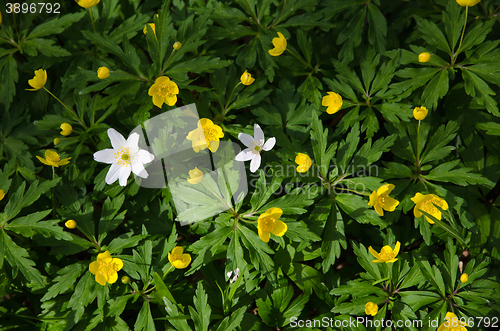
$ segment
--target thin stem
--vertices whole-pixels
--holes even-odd
[[[163,75],[164,72],[168,66],[169,63],[175,51],[175,49],[173,49],[165,65],[160,73],[160,76]]]
[[[417,150],[416,165],[419,171],[420,169],[420,151],[419,136],[421,120],[420,119],[418,123],[417,134],[417,147],[416,145]]]
[[[88,240],[100,251],[101,251],[101,247],[99,243],[95,238],[93,238],[89,237],[77,224],[76,228],[87,237]]]
[[[281,13],[280,14],[276,20],[271,24],[270,29],[273,29],[275,25],[276,24],[278,23],[283,13],[286,6],[286,0],[284,0],[284,2]]]
[[[146,82],[148,82],[152,83],[154,81],[150,79],[148,79],[144,77],[137,76],[127,72],[118,70],[119,71],[110,71],[110,73],[119,73],[128,75],[138,79],[139,80]]]
[[[45,90],[59,102],[69,111],[73,114],[79,123],[87,130],[88,130],[88,128],[85,124],[72,109],[68,108],[63,102],[48,90],[47,88],[43,87],[44,91]]]
[[[19,45],[13,41],[8,40],[0,37],[0,40],[6,42],[4,43],[12,44],[10,45],[17,47],[18,49]]]
[[[227,112],[228,107],[231,100],[233,94],[236,89],[241,83],[240,81],[233,89],[230,95],[228,100],[227,101],[226,106],[224,108],[221,120],[222,121]]]
[[[93,16],[91,8],[89,8],[89,11],[90,15],[93,28],[94,32],[96,32],[96,29],[95,28]]]
[[[307,67],[313,71],[314,73],[315,71],[315,70],[310,64],[306,62],[301,58],[293,52],[287,48],[286,51],[288,51],[290,53],[297,59]]]
[[[388,270],[389,281],[388,288],[390,294],[392,291],[392,275],[389,263],[386,263]]]
[[[371,195],[367,193],[357,192],[357,191],[346,188],[342,188],[342,190],[344,190],[358,194],[368,196],[369,196]]]
[[[466,8],[465,19],[463,28],[459,44],[459,46],[456,53],[454,54],[451,65],[453,66],[455,63],[455,62],[460,50],[463,38],[466,26],[468,13],[468,6],[466,6]]]
[[[53,173],[52,180],[54,180],[55,174],[55,169],[53,165],[52,168],[53,172],[52,170]]]

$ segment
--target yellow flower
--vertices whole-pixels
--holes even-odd
[[[273,38],[272,43],[274,47],[274,48],[268,51],[271,56],[278,56],[282,54],[285,50],[287,46],[287,41],[283,34],[279,32],[278,33],[278,37]]]
[[[75,0],[79,6],[83,7],[84,8],[90,8],[96,5],[101,1],[99,0]]]
[[[76,221],[72,220],[69,220],[65,222],[65,226],[70,229],[72,229],[76,228],[77,224]]]
[[[382,263],[386,262],[384,263],[394,262],[398,260],[398,258],[395,258],[399,252],[400,248],[400,242],[398,241],[397,240],[394,250],[388,245],[386,245],[381,249],[380,253],[377,253],[370,245],[369,249],[370,253],[377,259],[372,261],[373,262]]]
[[[474,6],[480,2],[482,0],[456,0],[459,5],[464,6]]]
[[[35,75],[33,79],[28,80],[28,84],[34,88],[32,89],[27,89],[25,90],[32,91],[36,91],[42,88],[43,88],[47,81],[47,74],[46,70],[42,69],[40,69],[35,71]]]
[[[368,315],[375,316],[377,314],[378,310],[378,305],[372,302],[368,302],[365,306],[365,313]]]
[[[151,27],[155,35],[156,38],[155,24],[153,23],[152,23],[147,24]],[[144,34],[147,34],[147,25],[145,25],[143,31]]]
[[[5,196],[5,194],[3,190],[1,188],[0,190],[0,202]]]
[[[176,42],[173,44],[173,48],[176,50],[178,50],[182,47],[182,43],[178,42]]]
[[[96,276],[95,278],[96,282],[103,286],[107,283],[111,284],[115,283],[118,278],[117,272],[122,269],[123,263],[121,259],[117,258],[112,258],[108,250],[103,253],[98,254],[96,261],[92,262],[89,266],[89,271]]]
[[[108,68],[106,67],[99,67],[97,71],[98,78],[100,79],[104,79],[109,77],[110,76],[110,72]]]
[[[373,191],[370,196],[370,200],[368,203],[369,206],[373,206],[376,212],[381,216],[385,215],[384,214],[383,210],[390,211],[390,212],[394,211],[397,206],[399,205],[399,201],[393,198],[389,197],[390,192],[396,187],[392,184],[385,184],[380,187],[377,191]]]
[[[214,124],[211,120],[206,118],[203,118],[198,121],[197,129],[190,131],[187,137],[187,139],[192,141],[193,150],[197,153],[201,150],[203,150],[208,147],[211,152],[216,152],[219,146],[219,138],[223,138],[224,136],[222,129],[220,126]]]
[[[187,267],[190,264],[191,260],[191,256],[188,254],[183,254],[183,248],[179,246],[176,246],[172,251],[172,253],[168,252],[168,259],[172,266],[178,269],[182,269]]]
[[[38,156],[36,156],[41,162],[45,164],[50,166],[57,167],[64,165],[69,164],[71,157],[69,158],[64,159],[60,160],[60,158],[59,154],[55,152],[50,150],[46,150],[45,153],[45,159]]]
[[[242,84],[247,86],[252,84],[255,80],[256,79],[252,78],[251,74],[247,72],[247,70],[241,75],[240,79]]]
[[[158,78],[157,78],[153,86],[152,85],[148,92],[148,95],[153,97],[153,102],[158,108],[162,107],[163,103],[167,103],[169,106],[173,106],[177,101],[177,95],[179,91],[177,84],[169,79],[167,76],[163,76]]]
[[[283,213],[282,209],[275,207],[269,209],[259,217],[258,222],[258,234],[261,239],[265,242],[269,242],[270,237],[270,233],[280,237],[284,235],[287,230],[287,226],[284,222],[279,219]]]
[[[418,57],[419,62],[423,62],[422,63],[429,61],[431,56],[430,53],[426,52],[422,52],[424,53],[420,53]]]
[[[466,331],[468,330],[464,326],[468,326],[464,321],[460,321],[457,316],[453,313],[449,312],[446,313],[445,321],[439,327],[437,331]]]
[[[460,281],[463,283],[467,282],[469,277],[468,278],[468,274],[467,273],[463,273],[460,278]]]
[[[62,131],[60,133],[61,135],[66,136],[70,135],[72,132],[72,126],[70,124],[66,123],[62,123],[60,127]]]
[[[414,118],[418,120],[421,120],[425,119],[428,113],[428,109],[427,108],[422,106],[423,107],[415,107],[413,113]]]
[[[191,177],[187,179],[188,183],[193,184],[197,184],[202,180],[204,175],[203,172],[196,167],[194,169],[189,171],[189,177]]]
[[[337,112],[341,109],[343,103],[342,98],[338,93],[332,92],[328,92],[327,91],[328,95],[323,97],[322,100],[322,106],[327,106],[327,113],[329,114],[333,114]]]
[[[295,159],[295,162],[299,165],[297,166],[297,170],[299,173],[303,173],[308,171],[312,164],[312,162],[311,158],[307,155],[299,152]]]
[[[420,193],[416,193],[416,194],[411,200],[416,204],[414,208],[414,217],[420,217],[424,214],[420,210],[424,211],[436,218],[436,219],[441,220],[441,211],[434,206],[435,205],[439,206],[441,209],[446,210],[448,209],[448,205],[446,201],[434,194],[424,195]],[[429,217],[425,216],[426,220],[431,224],[435,223]]]

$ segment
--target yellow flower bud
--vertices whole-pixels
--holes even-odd
[[[460,278],[460,280],[463,284],[464,283],[468,281],[468,274],[464,273],[463,273]]]
[[[125,284],[129,284],[130,282],[130,277],[126,276],[123,276],[121,279],[122,283]]]
[[[241,75],[240,79],[242,84],[247,86],[252,84],[255,80],[256,79],[252,78],[251,74],[246,71]]]
[[[424,53],[420,53],[418,57],[419,62],[424,63],[430,60],[431,54],[427,52],[422,52]]]
[[[194,169],[189,171],[189,177],[191,177],[187,179],[188,183],[193,184],[198,184],[202,180],[204,176],[203,172],[196,167]]]
[[[72,132],[72,126],[70,124],[66,123],[62,123],[60,127],[62,131],[60,133],[61,135],[66,136],[70,135]]]
[[[67,220],[69,221],[65,222],[65,226],[70,229],[72,229],[76,228],[77,224],[76,221],[72,220]]]
[[[5,196],[5,194],[3,190],[1,188],[0,190],[0,202]]]
[[[106,67],[99,67],[97,73],[99,79],[104,79],[108,77],[109,77],[110,73],[109,69]]]
[[[61,140],[60,138],[55,138],[53,142],[56,147],[58,144],[60,144]]]
[[[175,50],[179,50],[182,46],[182,43],[181,43],[177,41],[177,43],[176,41],[173,45],[173,47]]]
[[[480,2],[480,0],[456,0],[459,5],[464,6],[474,6]]]
[[[415,119],[420,120],[421,120],[425,119],[428,113],[428,109],[427,108],[422,106],[423,107],[415,107],[414,112],[413,110],[413,115]]]

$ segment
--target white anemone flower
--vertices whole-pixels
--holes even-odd
[[[145,150],[139,148],[138,144],[140,135],[134,132],[129,136],[127,140],[119,133],[114,129],[110,128],[107,132],[113,148],[99,151],[94,154],[94,161],[112,164],[106,176],[105,180],[107,184],[113,184],[118,178],[120,186],[126,186],[128,177],[129,177],[131,172],[142,178],[147,178],[148,174],[143,165],[154,160],[154,155]]]
[[[274,146],[277,140],[273,137],[269,139],[264,143],[265,140],[263,131],[258,124],[254,124],[254,137],[248,134],[244,133],[239,133],[238,137],[240,140],[247,148],[239,153],[235,158],[238,161],[246,161],[251,160],[250,166],[250,170],[253,174],[260,166],[261,162],[261,158],[260,154],[263,150],[266,151],[270,151]]]

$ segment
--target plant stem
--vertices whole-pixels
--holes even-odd
[[[416,162],[417,170],[420,171],[420,151],[419,136],[421,120],[420,119],[418,123],[417,134],[417,145],[416,147],[417,151]]]
[[[173,49],[165,65],[160,73],[160,75],[161,77],[168,66],[169,63],[175,51],[175,49]]]
[[[44,91],[45,90],[52,96],[60,103],[69,111],[70,111],[77,120],[85,129],[86,130],[88,130],[88,128],[85,124],[72,109],[68,108],[63,102],[47,89],[48,88],[43,87]]]
[[[287,51],[293,55],[293,56],[307,67],[310,69],[314,72],[316,71],[311,65],[306,62],[292,51],[287,48],[286,47],[286,51]]]
[[[221,124],[227,112],[228,107],[231,100],[233,94],[236,89],[240,84],[241,86],[241,82],[239,82],[233,89],[230,95],[228,100],[227,101],[226,105],[223,110],[221,121]]]
[[[453,56],[451,65],[454,66],[456,59],[459,53],[463,38],[466,26],[468,13],[468,6],[466,6],[466,8],[465,19],[463,28],[459,44],[459,46],[456,53]]]
[[[91,8],[89,8],[89,11],[90,15],[93,28],[94,32],[96,32],[95,26],[94,23],[93,16]]]
[[[281,13],[280,14],[276,20],[271,24],[270,29],[273,29],[275,25],[276,24],[278,23],[283,13],[286,6],[286,0],[284,0],[284,2]]]

